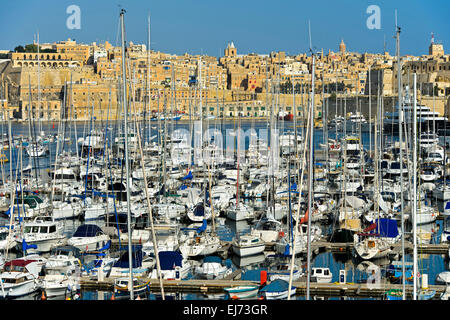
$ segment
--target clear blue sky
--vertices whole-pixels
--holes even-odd
[[[442,41],[446,52],[450,50],[450,20],[448,16],[450,9],[450,0],[338,0],[307,1],[295,0],[163,0],[143,1],[129,0],[29,0],[25,1],[2,1],[0,12],[0,49],[13,50],[16,46],[31,43],[39,30],[41,43],[58,41],[70,38],[82,43],[101,42],[107,40],[116,45],[119,38],[118,27],[120,6],[126,9],[125,22],[128,41],[147,44],[147,15],[151,15],[151,49],[177,54],[189,53],[194,54],[223,55],[223,51],[228,42],[233,41],[240,54],[253,52],[263,54],[273,51],[285,51],[289,54],[308,52],[308,20],[310,20],[314,47],[327,53],[329,49],[337,51],[339,43],[343,38],[349,51],[382,53],[384,38],[391,54],[395,54],[394,27],[394,10],[398,10],[398,24],[402,27],[401,40],[401,54],[427,55],[432,31],[436,41]],[[65,9],[73,3],[81,8],[81,30],[71,30],[66,27],[67,14]],[[369,30],[366,26],[366,21],[370,15],[365,11],[369,5],[378,5],[381,10],[381,30]]]

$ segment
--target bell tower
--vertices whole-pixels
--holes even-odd
[[[225,49],[224,53],[226,57],[233,57],[233,58],[237,56],[237,49],[235,47],[233,42],[232,41],[230,45],[230,43],[228,44],[226,49]]]

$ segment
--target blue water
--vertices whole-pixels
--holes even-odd
[[[315,267],[329,267],[333,274],[333,278],[332,282],[338,282],[339,270],[347,269],[347,282],[360,282],[365,280],[369,276],[363,271],[359,270],[350,257],[340,254],[322,253],[315,257],[311,264]],[[419,267],[423,272],[428,274],[428,278],[429,284],[435,284],[436,276],[441,272],[448,269],[448,262],[443,256],[437,255],[420,256]],[[224,225],[218,225],[217,231],[220,238],[224,240],[231,241],[237,233],[245,233],[249,231],[250,225],[243,223],[237,224],[226,221]],[[254,128],[259,137],[265,138],[264,131],[268,128],[266,122],[246,121],[240,123],[241,128],[245,131],[251,128]],[[53,162],[56,148],[56,143],[50,143],[50,157],[36,159],[44,173]],[[28,124],[24,124],[12,123],[12,132],[13,138],[18,138],[19,136],[28,137]],[[223,123],[217,122],[211,122],[211,127],[217,128],[224,134],[229,130],[236,128],[238,125],[237,121],[228,121]],[[174,299],[192,300],[203,299],[208,299],[208,296],[200,294],[177,294],[171,295],[167,294]],[[70,236],[75,231],[79,224],[79,221],[73,221],[67,220],[65,230],[66,234]],[[323,133],[322,129],[314,129],[314,147],[319,149],[319,144],[323,142]],[[80,297],[84,300],[99,300],[98,292],[84,291]],[[437,221],[433,226],[436,231],[433,242],[438,243],[442,229],[442,221]],[[90,124],[78,124],[77,127],[78,138],[83,136],[83,132],[87,132]],[[360,135],[363,145],[366,149],[370,146],[369,133],[365,132]],[[293,131],[292,123],[287,123],[280,122],[277,127],[282,131]],[[13,171],[15,171],[19,154],[19,148],[14,148],[12,165]],[[43,126],[46,134],[51,133],[55,134],[57,131],[57,126],[53,127],[47,124]],[[189,124],[180,122],[174,125],[174,129],[189,129]],[[10,163],[3,163],[2,167],[7,177],[10,169]],[[75,152],[75,143],[64,145],[65,150],[69,149]],[[103,299],[108,300],[112,297],[112,292],[103,292]],[[24,167],[28,162],[28,158],[25,150],[22,155],[24,162]],[[225,263],[233,268],[236,268],[231,259],[227,259]],[[245,150],[250,145],[248,136],[245,140]],[[335,138],[335,131],[329,131],[329,138]],[[0,132],[6,133],[8,128],[2,125]],[[158,299],[157,295],[153,294],[148,298],[153,299]],[[9,158],[9,149],[2,152]],[[412,257],[407,254],[406,261],[412,261]],[[213,296],[214,299],[225,299],[220,296]],[[259,264],[247,268],[259,268]],[[74,131],[72,128],[72,141],[74,141]],[[114,125],[110,123],[110,130],[114,129]],[[153,121],[151,126],[158,126]],[[302,297],[296,296],[297,299],[305,299]],[[166,126],[171,130],[171,124]],[[154,128],[151,135],[155,134]],[[70,132],[68,127],[66,133]],[[392,139],[396,140],[395,135]],[[145,137],[147,141],[148,135]],[[372,148],[374,144],[372,140]]]

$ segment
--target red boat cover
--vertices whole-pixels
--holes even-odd
[[[19,266],[23,267],[27,265],[32,262],[34,262],[37,260],[31,260],[15,259],[16,260],[12,260],[5,263],[5,266]]]

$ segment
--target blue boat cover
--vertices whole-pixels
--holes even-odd
[[[207,226],[207,220],[205,219],[203,219],[202,225],[198,228],[196,229],[197,233],[200,233],[206,230]]]
[[[132,246],[132,268],[137,268],[142,266],[143,254],[142,250],[142,246]],[[113,265],[113,267],[124,268],[129,268],[129,258],[128,256],[129,254],[127,249],[126,252],[122,254],[118,261],[116,261]]]
[[[189,173],[180,180],[184,180],[191,179],[193,178],[193,175],[191,171],[189,171]]]
[[[263,292],[277,292],[284,291],[288,290],[289,286],[289,284],[287,281],[280,279],[276,279],[267,285],[263,287],[260,291]]]
[[[97,233],[103,233],[102,229],[98,226],[93,224],[84,224],[79,226],[73,235],[73,237],[93,237],[97,235]]]
[[[253,281],[260,282],[261,278],[261,271],[267,271],[267,269],[255,269],[251,270],[248,270],[242,273],[241,278],[241,280],[249,281]]]
[[[34,244],[29,245],[24,238],[22,241],[22,251],[25,252],[29,249],[37,249],[37,246],[38,245]]]
[[[381,219],[377,219],[375,223],[377,224],[376,228],[373,230],[371,230],[371,233],[377,233],[382,237],[387,237],[394,238],[398,236],[398,230],[397,221],[393,219],[379,218]]]
[[[195,216],[203,216],[205,215],[204,210],[204,205],[202,204],[197,205],[194,209],[193,212]]]
[[[182,261],[183,257],[182,257],[181,253],[180,253],[176,251],[161,251],[157,254],[159,255],[160,265],[161,270],[173,270],[175,265],[176,266],[182,266]]]

